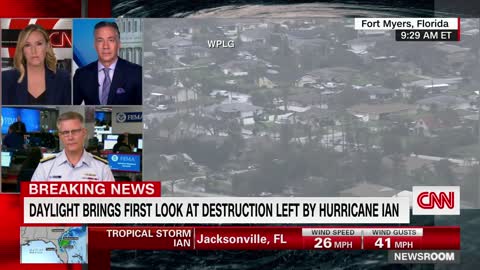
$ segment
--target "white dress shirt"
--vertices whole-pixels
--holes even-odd
[[[115,181],[112,173],[107,161],[92,155],[84,150],[81,158],[75,166],[71,164],[68,160],[64,150],[54,157],[50,158],[46,158],[41,161],[37,167],[32,177],[31,181]]]

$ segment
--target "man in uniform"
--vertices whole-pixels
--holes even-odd
[[[32,177],[32,181],[114,181],[114,178],[106,160],[95,156],[87,152],[84,148],[84,142],[88,132],[84,126],[84,120],[82,115],[76,112],[67,112],[60,115],[57,121],[57,126],[60,139],[64,146],[64,150],[57,155],[47,158],[41,160]]]

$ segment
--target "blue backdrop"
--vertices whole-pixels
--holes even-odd
[[[35,109],[13,108],[1,108],[2,116],[2,133],[4,134],[8,133],[8,129],[10,125],[16,122],[17,116],[20,115],[22,119],[26,126],[27,132],[40,132],[40,111]]]
[[[97,60],[97,54],[94,47],[94,27],[97,22],[104,21],[115,22],[115,19],[73,19],[73,56],[74,60],[78,67],[82,67],[92,62]]]

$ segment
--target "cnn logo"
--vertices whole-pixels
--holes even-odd
[[[413,215],[460,215],[460,186],[414,186],[412,190],[413,200]]]

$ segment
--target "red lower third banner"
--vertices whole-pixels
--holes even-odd
[[[4,270],[17,269],[30,269],[61,270],[66,269],[71,270],[82,269],[81,265],[53,264],[20,264],[20,228],[23,223],[23,219],[20,196],[17,194],[0,194],[0,269]]]
[[[88,261],[89,269],[110,269],[110,250],[268,250],[339,250],[460,250],[460,228],[456,226],[447,227],[391,226],[305,226],[192,226],[188,227],[172,226],[167,227],[157,226],[92,226],[88,228]],[[0,194],[0,262],[0,269],[81,269],[81,265],[51,264],[20,264],[21,258],[21,231],[35,231],[39,228],[49,228],[52,233],[58,234],[61,227],[70,227],[79,225],[55,224],[49,224],[27,225],[23,223],[21,196],[15,194]],[[68,241],[61,241],[57,244],[68,245]],[[65,235],[70,239],[72,235]]]
[[[110,262],[110,250],[118,249],[123,250],[427,250],[460,250],[460,227],[327,227],[267,226],[217,227],[196,226],[194,227],[90,227],[88,235],[89,241],[89,265],[97,269],[108,269]]]

